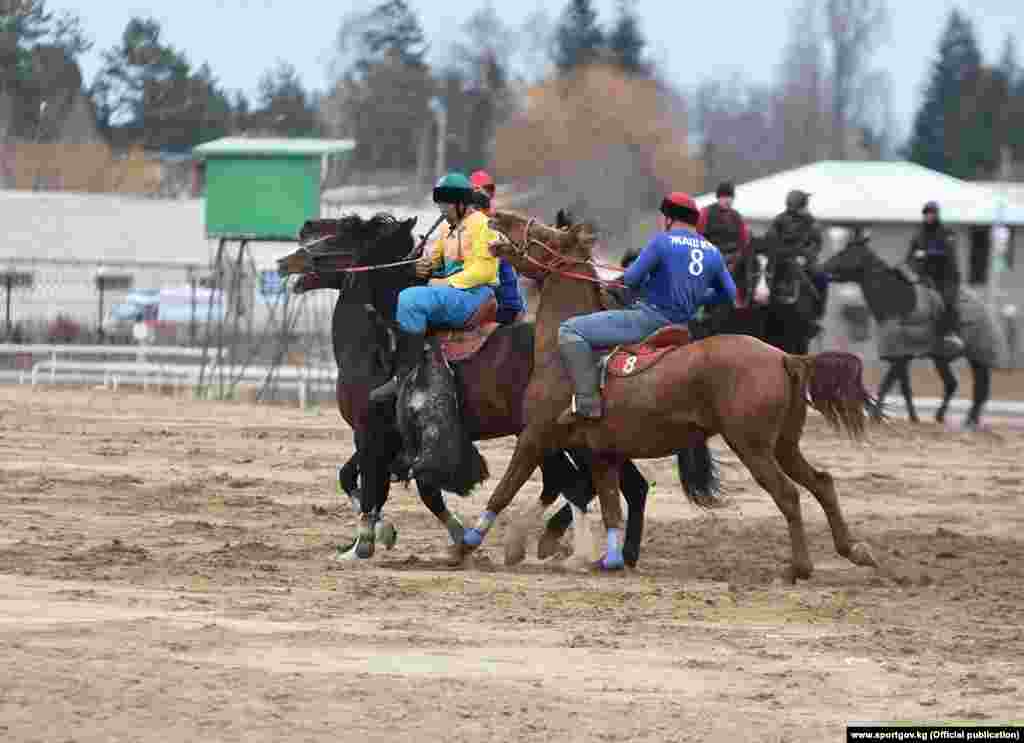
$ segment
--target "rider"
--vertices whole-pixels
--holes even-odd
[[[741,215],[733,206],[735,195],[735,186],[729,182],[722,182],[716,190],[716,202],[701,210],[697,226],[698,232],[719,249],[725,259],[730,272],[735,273],[737,265],[750,241],[750,232]]]
[[[559,417],[559,423],[568,423],[575,416],[595,420],[602,416],[602,402],[599,389],[599,371],[592,349],[640,342],[663,326],[688,323],[700,305],[735,301],[736,289],[717,248],[696,232],[699,211],[689,194],[674,191],[662,200],[663,231],[657,234],[624,273],[623,282],[631,288],[640,288],[641,299],[627,309],[603,311],[569,318],[560,325],[558,340],[561,357],[574,382],[575,390],[572,406]]]
[[[494,289],[498,284],[498,262],[488,248],[495,234],[489,229],[487,216],[472,209],[474,188],[463,173],[450,172],[439,180],[433,190],[433,201],[438,204],[447,222],[439,236],[416,264],[416,275],[422,278],[433,277],[429,285],[410,287],[401,291],[398,298],[397,317],[399,329],[394,377],[371,392],[370,397],[373,402],[394,398],[399,380],[418,365],[423,355],[424,339],[428,324],[456,327],[462,327],[486,301],[494,297]]]
[[[526,302],[519,285],[519,277],[512,265],[507,260],[499,259],[499,286],[494,290],[498,304],[497,321],[504,325],[513,323],[522,318],[526,310]],[[486,171],[478,170],[471,175],[471,181],[475,189],[474,196],[474,205],[476,209],[488,216],[494,216],[492,202],[496,189],[494,181]]]
[[[817,298],[815,310],[816,318],[820,322],[826,309],[828,285],[827,276],[818,270],[818,258],[823,246],[822,232],[808,209],[808,201],[811,194],[800,190],[792,190],[786,196],[786,210],[775,217],[768,231],[768,237],[772,238],[778,247],[778,257],[795,259],[796,263],[801,269],[805,269],[817,292]]]
[[[948,347],[962,348],[963,344],[960,334],[960,319],[958,310],[959,290],[961,279],[956,244],[955,234],[943,225],[940,218],[940,208],[936,201],[928,201],[922,209],[923,221],[920,229],[911,242],[906,262],[920,267],[920,272],[934,282],[944,301],[944,312],[939,328]]]

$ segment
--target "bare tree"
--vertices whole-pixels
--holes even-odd
[[[782,130],[780,155],[783,165],[790,167],[815,161],[826,155],[830,132],[827,98],[830,88],[830,78],[825,59],[824,35],[821,29],[820,1],[816,0],[805,0],[795,8],[791,17],[790,35],[784,48],[780,66],[775,103],[775,118]]]
[[[850,132],[861,125],[862,118],[878,95],[883,94],[886,88],[877,86],[878,75],[869,68],[870,57],[888,30],[888,10],[885,0],[826,0],[825,5],[827,40],[832,62],[831,79],[832,155],[837,159],[845,159]]]

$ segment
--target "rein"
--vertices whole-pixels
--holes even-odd
[[[333,269],[331,273],[360,273],[386,269],[408,265],[418,262],[420,255],[430,236],[445,218],[442,214],[422,238],[405,259],[389,263]],[[302,245],[306,249],[337,237],[332,234]]]
[[[527,262],[547,273],[551,273],[568,278],[585,281],[608,287],[626,289],[626,285],[620,281],[603,280],[597,277],[561,268],[565,265],[578,265],[582,264],[608,268],[623,273],[624,269],[604,265],[591,259],[581,259],[565,256],[551,248],[542,241],[529,237],[529,232],[536,219],[530,218],[525,226],[522,244],[515,247]],[[549,264],[536,259],[530,255],[529,248],[530,244],[540,248],[553,257],[553,262]]]

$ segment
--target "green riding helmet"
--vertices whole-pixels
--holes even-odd
[[[441,178],[436,184],[433,190],[433,202],[440,204],[458,204],[469,205],[473,203],[474,186],[466,176],[458,172],[450,172]]]

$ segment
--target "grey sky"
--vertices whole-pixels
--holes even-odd
[[[114,45],[131,15],[152,15],[162,22],[167,41],[186,52],[192,63],[208,62],[224,86],[252,94],[261,73],[281,57],[295,65],[308,87],[325,89],[332,46],[341,18],[351,11],[372,7],[375,2],[330,2],[326,0],[178,0],[151,4],[102,0],[49,0],[50,9],[70,9],[80,13],[97,46],[84,61],[86,79],[90,81],[99,65],[99,51]],[[739,72],[751,79],[765,83],[773,77],[787,33],[788,2],[681,3],[677,0],[636,0],[635,6],[655,54],[672,82],[690,88],[704,78]],[[891,36],[876,56],[876,64],[891,74],[894,113],[901,137],[907,133],[942,27],[956,3],[951,0],[890,0]],[[973,0],[968,6],[987,59],[995,61],[1009,32],[1021,41],[1021,54],[1024,58],[1024,15],[1021,0]],[[453,3],[442,0],[410,0],[432,41],[432,53],[440,56],[461,21],[486,0]],[[494,4],[509,23],[518,23],[541,4],[535,0],[500,2]],[[614,0],[596,0],[604,22],[613,19]],[[564,3],[542,3],[555,19]]]

